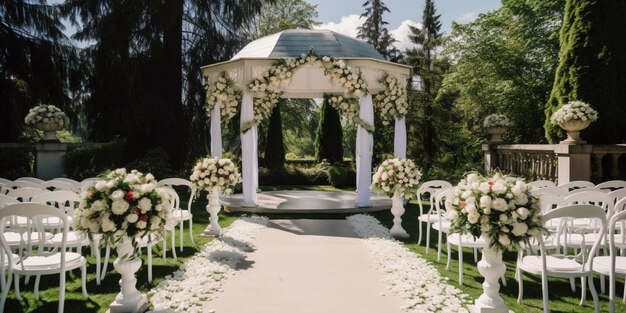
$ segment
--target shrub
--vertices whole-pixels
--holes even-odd
[[[346,186],[347,182],[347,171],[345,167],[341,165],[331,165],[327,167],[327,172],[330,184],[335,187],[342,187]]]
[[[33,153],[29,151],[13,150],[2,150],[0,153],[0,177],[7,179],[13,180],[20,177],[30,176],[34,176],[34,174],[32,166],[34,162],[34,157]]]
[[[67,152],[65,156],[65,171],[68,177],[78,180],[96,176],[106,170],[121,167],[125,164],[125,153],[126,141],[120,139],[107,143],[99,144],[80,147]]]
[[[127,169],[136,169],[143,173],[150,173],[154,175],[158,180],[170,177],[176,177],[174,172],[169,164],[169,156],[166,150],[162,147],[158,147],[148,150],[148,151],[143,158],[135,160],[130,162],[126,165]],[[183,177],[186,179],[189,177]]]
[[[284,168],[271,169],[263,168],[259,168],[259,185],[322,185],[329,184],[327,175],[325,171],[319,168],[307,169],[301,169],[289,167]]]

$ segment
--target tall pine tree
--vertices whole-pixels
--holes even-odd
[[[400,52],[392,45],[396,40],[391,35],[386,27],[389,23],[383,20],[383,14],[390,11],[381,0],[368,0],[362,5],[365,9],[365,12],[361,14],[361,18],[366,18],[366,19],[362,26],[358,27],[358,31],[357,38],[363,39],[370,44],[387,59],[394,61],[398,59]]]
[[[341,162],[343,159],[342,137],[343,133],[338,112],[328,103],[329,96],[325,95],[320,111],[321,113],[316,136],[315,155],[318,162],[325,160],[328,162],[333,163]]]
[[[420,151],[416,151],[416,145],[409,145],[409,155],[416,157],[423,154],[423,164],[431,164],[436,154],[435,131],[435,120],[433,107],[443,76],[437,60],[437,51],[441,46],[441,28],[440,15],[436,15],[436,9],[433,0],[426,0],[422,16],[422,28],[410,26],[409,40],[418,47],[406,51],[404,57],[405,62],[413,67],[414,73],[418,78],[416,90],[411,90],[411,109],[407,116],[409,138],[420,138],[415,141],[421,144]]]
[[[620,127],[626,119],[626,94],[622,91],[626,83],[626,52],[623,47],[626,40],[626,18],[626,1],[567,0],[564,19],[560,35],[560,61],[555,76],[553,88],[545,110],[546,115],[545,130],[547,139],[551,142],[557,142],[564,138],[564,133],[559,127],[550,123],[550,116],[564,104],[573,100],[581,100],[587,102],[599,112],[599,122],[593,124],[582,134],[587,136],[589,142],[594,144],[607,143],[624,143],[626,139],[626,128]]]

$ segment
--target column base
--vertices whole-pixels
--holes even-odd
[[[223,235],[223,230],[221,229],[217,231],[210,229],[210,226],[209,226],[199,235],[202,237],[219,237]]]
[[[240,205],[241,207],[252,208],[259,206],[255,203],[243,202]]]
[[[145,295],[142,295],[142,300],[141,300],[131,307],[127,305],[120,304],[115,301],[110,305],[109,310],[105,311],[108,313],[141,313],[146,312],[149,308],[149,304]]]
[[[481,307],[477,305],[473,304],[472,305],[468,305],[467,308],[470,313],[515,313],[507,308],[501,308],[485,307]]]

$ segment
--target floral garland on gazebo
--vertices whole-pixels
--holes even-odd
[[[388,125],[396,118],[400,118],[406,115],[408,109],[408,105],[406,91],[406,84],[399,82],[397,78],[386,74],[379,81],[385,86],[384,90],[378,93],[375,97],[375,107],[381,111],[381,118],[383,125]]]
[[[207,114],[210,116],[215,105],[219,100],[220,104],[220,112],[224,122],[236,115],[238,105],[241,99],[241,92],[234,87],[234,82],[228,77],[225,72],[221,72],[216,81],[207,85],[206,106]]]

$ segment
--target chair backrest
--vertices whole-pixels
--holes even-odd
[[[6,185],[12,182],[11,180],[3,178],[0,178],[0,183],[4,184],[5,185]]]
[[[178,209],[180,204],[180,199],[176,191],[172,188],[167,186],[162,186],[164,187],[158,187],[170,196],[170,202],[172,209],[173,210]],[[173,213],[172,217],[176,217],[175,213]]]
[[[194,188],[193,187],[193,183],[190,181],[185,179],[179,178],[168,178],[157,181],[157,187],[168,186],[172,187],[177,186],[185,186],[189,188],[190,195],[189,198],[187,206],[188,206],[188,211],[191,212],[192,203],[195,198],[196,193],[196,189]]]
[[[431,205],[435,207],[436,213],[439,217],[438,221],[440,225],[445,215],[443,214],[450,208],[450,204],[448,200],[450,199],[452,194],[456,191],[456,187],[447,187],[439,190],[434,193],[434,200]],[[442,205],[443,203],[443,209]]]
[[[604,242],[607,229],[607,221],[606,214],[603,208],[594,205],[582,204],[575,204],[573,205],[568,205],[549,211],[543,215],[544,224],[553,219],[569,218],[578,219],[590,219],[600,224],[597,234],[600,234],[596,239],[592,247],[587,256],[586,260],[583,260],[583,266],[584,270],[592,270],[592,263],[591,261],[597,252],[602,242]],[[546,271],[546,254],[543,236],[538,236],[540,246],[543,270]]]
[[[74,216],[75,208],[79,205],[81,200],[79,195],[74,192],[70,191],[63,190],[59,190],[40,194],[33,196],[30,201],[34,203],[46,204],[61,209],[69,216]]]
[[[595,187],[595,186],[592,182],[586,181],[573,181],[568,183],[559,185],[558,187],[569,191],[573,189],[577,189],[587,187]]]
[[[570,191],[566,194],[569,195],[581,192],[590,191],[600,191],[605,192],[594,187],[584,187],[582,188],[574,189],[568,190]]]
[[[611,191],[617,190],[621,189],[626,188],[626,181],[622,180],[610,180],[612,181],[607,181],[599,184],[595,186],[597,188],[602,190]]]
[[[80,182],[80,191],[85,191],[89,188],[95,186],[96,183],[100,181],[103,181],[103,179],[99,178],[88,178]]]
[[[9,189],[4,183],[0,183],[0,194],[5,194],[7,193]]]
[[[536,189],[531,190],[531,192],[534,196],[538,197],[542,194],[548,193],[558,195],[563,197],[567,195],[568,191],[564,189],[557,187],[546,187],[542,188]]]
[[[556,187],[556,185],[553,181],[547,180],[538,180],[531,182],[527,185],[529,186],[531,190],[549,187]]]
[[[434,196],[435,192],[444,188],[448,188],[453,186],[449,182],[441,180],[430,180],[432,181],[427,181],[421,184],[417,191],[417,197],[418,203],[420,210],[420,214],[424,214],[421,198],[427,194],[429,194],[429,199],[431,203],[431,210],[434,204]]]
[[[614,199],[616,203],[619,200],[626,197],[626,188],[621,188],[623,189],[617,189],[608,193],[608,195]]]
[[[43,193],[50,192],[50,191],[38,188],[26,187],[22,188],[21,188],[10,190],[7,194],[8,196],[13,197],[20,200],[22,202],[29,202],[32,197],[39,194]]]
[[[22,181],[16,180],[6,184],[6,187],[11,189],[15,189],[27,187],[34,188],[40,188],[40,183],[38,183],[27,181]]]
[[[16,181],[23,181],[32,182],[38,184],[40,184],[46,181],[43,180],[38,178],[32,177],[21,177],[15,180]]]
[[[51,180],[58,181],[60,181],[68,183],[75,186],[80,186],[80,182],[77,181],[73,179],[62,177],[58,177],[60,178],[55,178]]]
[[[569,204],[589,204],[601,207],[605,210],[606,217],[610,218],[613,212],[614,204],[614,199],[606,193],[601,191],[596,190],[594,191],[585,191],[572,194],[565,197],[564,200]]]
[[[73,191],[77,191],[75,186],[69,183],[61,181],[51,180],[40,184],[40,188],[49,190],[51,189],[54,191],[60,190]]]
[[[7,205],[12,204],[18,203],[21,201],[19,201],[15,198],[7,195],[1,194],[0,195],[0,208],[1,208]]]
[[[541,210],[541,212],[545,214],[545,213],[550,211],[556,208],[564,206],[568,204],[564,199],[564,197],[556,194],[548,193],[544,193],[539,195],[539,203]]]

